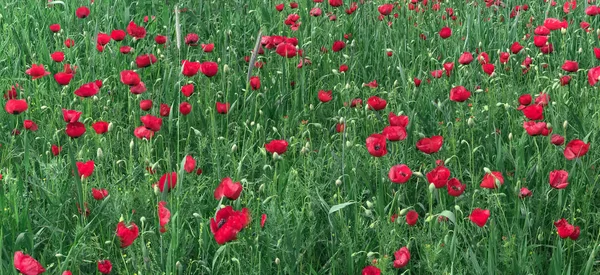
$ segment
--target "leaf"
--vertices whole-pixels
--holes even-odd
[[[224,250],[227,246],[227,244],[220,246],[218,250],[215,252],[214,257],[212,264],[212,272],[215,272],[215,264],[219,256]]]
[[[452,223],[456,224],[456,219],[454,213],[450,211],[446,210],[444,210],[438,215],[448,218]]]
[[[331,214],[340,210],[350,205],[357,203],[358,202],[348,202],[344,203],[332,206],[329,211],[328,214]]]

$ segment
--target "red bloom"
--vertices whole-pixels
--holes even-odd
[[[511,45],[510,49],[513,54],[518,54],[523,48],[523,47],[519,42],[515,42]]]
[[[341,73],[343,73],[347,71],[348,70],[348,66],[346,64],[342,64],[341,66],[340,64],[339,71]]]
[[[182,92],[184,96],[189,97],[194,93],[194,84],[189,84],[182,86],[181,91]]]
[[[70,123],[76,122],[79,120],[82,113],[77,111],[73,110],[62,109],[63,118],[65,122]]]
[[[564,155],[568,160],[572,160],[583,156],[588,152],[590,144],[589,143],[585,143],[581,140],[577,139],[573,140],[571,140],[566,146],[564,150]]]
[[[170,112],[170,106],[166,104],[162,103],[161,105],[160,103],[160,108],[159,112],[161,116],[165,117],[169,116]]]
[[[70,48],[74,46],[75,42],[73,39],[69,38],[68,38],[64,41],[64,45],[68,48]]]
[[[388,175],[389,179],[394,183],[403,184],[410,180],[412,173],[411,169],[406,165],[405,164],[401,164],[399,165],[395,165],[390,168]]]
[[[120,72],[120,79],[123,84],[130,86],[135,86],[139,84],[141,80],[140,79],[139,75],[135,72],[130,70],[124,70]]]
[[[99,272],[103,274],[110,274],[112,270],[112,265],[110,261],[108,260],[99,260],[97,263],[97,267]]]
[[[62,62],[64,59],[64,53],[59,51],[58,51],[56,52],[55,52],[50,55],[52,60],[56,62]]]
[[[568,182],[568,177],[569,175],[567,171],[563,170],[555,170],[550,172],[549,177],[549,183],[552,188],[559,189],[563,189],[567,187],[569,183]]]
[[[235,200],[238,199],[243,189],[243,186],[239,183],[241,182],[236,182],[234,183],[231,178],[227,177],[220,182],[219,186],[215,189],[214,194],[215,199],[219,200],[225,197],[231,200]]]
[[[465,191],[466,187],[466,185],[461,183],[457,178],[453,178],[449,180],[446,185],[448,193],[451,196],[457,197],[461,195]]]
[[[561,28],[565,28],[565,30],[568,26],[568,22],[565,20],[561,21],[557,19],[553,18],[546,18],[544,22],[544,27],[552,31],[555,30],[560,30]]]
[[[183,66],[182,70],[182,74],[189,77],[194,76],[195,76],[200,69],[201,67],[201,63],[199,62],[194,62],[186,60],[182,60],[182,66]]]
[[[397,141],[404,140],[407,138],[407,134],[405,128],[400,126],[386,126],[383,130],[382,134],[386,136],[386,138],[390,141]]]
[[[296,46],[292,45],[294,44],[286,43],[280,43],[278,46],[277,44],[276,53],[283,57],[290,58],[294,57],[297,53]]]
[[[209,78],[217,74],[218,70],[218,64],[214,62],[207,61],[200,64],[200,69],[203,74]]]
[[[331,101],[332,99],[332,91],[330,90],[326,91],[324,90],[320,90],[318,93],[318,98],[321,102],[325,103]]]
[[[126,54],[131,53],[129,52],[133,49],[129,46],[121,46],[119,50],[122,54]]]
[[[600,66],[592,68],[588,71],[588,81],[590,85],[590,86],[594,86],[598,81],[600,77]]]
[[[282,3],[283,4],[278,4],[275,6],[276,10],[280,12],[284,9],[285,5]]]
[[[470,98],[471,92],[467,90],[464,86],[456,86],[450,90],[450,100],[452,101],[459,102],[463,102]]]
[[[162,118],[156,117],[149,114],[141,117],[140,116],[140,120],[148,130],[155,132],[159,131],[162,125]]]
[[[428,154],[430,154],[435,153],[439,151],[443,144],[443,137],[441,136],[432,136],[431,138],[427,138],[427,137],[420,139],[416,144],[416,148],[422,152]]]
[[[227,103],[216,102],[216,109],[219,114],[227,114],[229,110],[231,104]]]
[[[406,222],[409,226],[413,226],[417,223],[418,219],[418,213],[414,210],[410,210],[406,215]]]
[[[55,81],[60,85],[65,86],[63,85],[68,85],[73,77],[73,74],[63,73],[65,72],[60,72],[54,75],[54,77]]]
[[[128,25],[126,29],[127,33],[131,36],[136,39],[142,39],[144,38],[146,34],[146,30],[144,27],[136,25],[132,20]]]
[[[140,109],[144,111],[147,111],[151,109],[153,104],[152,100],[146,99],[148,100],[144,100],[140,101]]]
[[[562,136],[557,134],[553,134],[551,137],[551,143],[555,145],[559,146],[564,144],[565,138]]]
[[[260,224],[261,228],[264,228],[265,222],[266,224],[267,216],[267,215],[263,213],[261,216],[261,220]]]
[[[76,162],[76,165],[78,170],[78,174],[80,177],[87,178],[91,176],[94,171],[95,165],[94,161],[92,160],[91,160],[84,163],[82,162]]]
[[[277,153],[280,155],[286,152],[287,151],[288,143],[286,140],[272,140],[272,141],[264,145],[266,150],[271,153]]]
[[[498,188],[500,184],[501,185],[504,184],[504,179],[501,173],[502,172],[494,171],[490,173],[486,173],[480,185],[481,188],[494,189]],[[496,184],[496,180],[498,180],[498,185]]]
[[[544,118],[543,113],[543,106],[542,106],[538,104],[533,104],[535,105],[530,105],[522,109],[522,111],[525,116],[526,117],[531,120],[541,120]]]
[[[463,65],[467,65],[471,63],[474,59],[472,54],[469,52],[463,52],[463,54],[459,57],[458,62]]]
[[[91,97],[95,95],[99,92],[99,87],[96,82],[90,82],[80,86],[74,93],[76,95],[82,97]]]
[[[61,28],[60,24],[52,24],[48,26],[50,27],[48,28],[52,31],[51,32],[55,33],[59,32]]]
[[[383,4],[378,7],[378,10],[381,15],[385,16],[389,15],[393,11],[394,5],[392,4]]]
[[[176,186],[177,182],[177,173],[175,172],[170,172],[172,173],[167,173],[162,175],[157,184],[160,191],[160,192],[164,192],[165,182],[167,185],[167,191],[171,190]]]
[[[487,74],[490,76],[494,73],[495,68],[494,64],[488,63],[482,65],[482,70]]]
[[[139,56],[137,56],[135,61],[138,68],[144,68],[149,66],[157,62],[157,58],[152,54],[144,54]]]
[[[499,59],[501,64],[505,64],[508,63],[510,56],[510,54],[506,52],[502,52],[501,54],[500,52]]]
[[[576,72],[579,68],[578,63],[575,61],[566,60],[562,66],[562,68],[564,71],[571,72]]]
[[[92,188],[92,195],[95,200],[101,200],[105,198],[109,195],[107,190],[105,189],[100,189]]]
[[[376,80],[374,80],[368,83],[364,83],[363,86],[364,87],[377,88],[378,86],[378,84]]]
[[[448,27],[444,27],[439,31],[439,35],[442,39],[446,39],[449,38],[452,34],[452,30]]]
[[[572,240],[577,240],[579,238],[580,232],[580,228],[579,226],[575,226],[573,233],[568,237]]]
[[[184,40],[185,44],[189,45],[190,46],[197,46],[197,43],[199,39],[199,37],[197,34],[193,33],[188,33],[190,34],[187,34]]]
[[[532,193],[528,188],[524,187],[522,187],[519,192],[519,198],[524,199],[522,198],[529,197],[533,194]]]
[[[408,116],[402,115],[399,116],[392,112],[391,111],[388,115],[388,121],[391,127],[392,126],[398,126],[406,128],[409,122],[409,120]]]
[[[7,113],[16,115],[21,113],[27,110],[28,106],[27,102],[23,99],[19,100],[15,99],[11,99],[6,102],[5,106],[5,110]]]
[[[571,236],[575,231],[575,227],[567,222],[566,219],[563,218],[553,223],[557,229],[557,232],[560,237],[560,238],[564,239]],[[579,233],[578,231],[577,236],[578,238]]]
[[[23,121],[25,129],[32,131],[36,131],[38,130],[38,126],[34,121],[30,120],[25,120]]]
[[[122,30],[118,29],[117,30],[113,30],[110,35],[111,38],[116,41],[120,41],[124,40],[126,36],[126,32]]]
[[[213,51],[214,49],[214,43],[211,43],[207,44],[201,44],[201,47],[203,51],[208,53]]]
[[[76,10],[76,15],[77,17],[82,19],[88,17],[90,13],[90,11],[88,7],[84,6],[80,7]]]
[[[187,115],[191,112],[192,108],[192,105],[190,103],[186,102],[182,102],[179,107],[179,110],[182,115]]]
[[[25,255],[22,251],[18,251],[14,253],[13,264],[16,270],[25,275],[38,275],[43,273],[46,271],[42,265],[32,257],[26,254]]]
[[[485,210],[478,208],[477,208],[473,210],[469,216],[469,219],[474,223],[480,227],[483,227],[486,223],[490,215],[490,211],[489,210]]]
[[[250,79],[250,85],[252,89],[252,90],[256,90],[260,89],[261,81],[260,83],[260,78],[256,76],[252,76]]]
[[[375,266],[366,266],[362,271],[362,275],[380,275],[381,273],[380,269]],[[331,1],[333,0],[329,0]]]
[[[165,44],[167,41],[167,37],[162,35],[156,35],[154,40],[155,40],[156,43],[160,45]]]
[[[97,134],[103,134],[107,132],[108,131],[109,123],[104,121],[99,121],[92,124],[92,128],[94,129]]]
[[[250,223],[251,218],[247,208],[244,208],[240,211],[236,211],[230,206],[226,206],[218,211],[215,218],[211,218],[210,223],[210,227],[211,231],[214,236],[217,243],[221,245],[225,243],[236,239],[239,232]]]
[[[26,70],[26,72],[25,73],[31,76],[33,80],[37,79],[50,74],[51,73],[47,71],[46,72],[44,67],[42,64],[36,65],[38,64],[32,64],[31,68]]]
[[[196,162],[194,158],[190,155],[187,155],[185,159],[184,170],[188,173],[190,173],[194,171],[196,166]]]
[[[450,170],[444,166],[440,165],[438,166],[428,173],[426,175],[427,178],[429,183],[433,183],[436,188],[441,188],[447,185],[449,177],[450,177]]]
[[[345,48],[346,44],[342,41],[338,40],[333,43],[332,50],[333,52],[337,52],[340,51]]]
[[[372,156],[377,157],[381,157],[387,154],[386,142],[386,138],[384,135],[378,134],[371,134],[366,140],[366,146],[368,151]]]
[[[139,236],[139,230],[137,226],[134,222],[131,222],[129,226],[126,226],[124,222],[122,221],[118,223],[117,227],[116,234],[119,238],[121,243],[121,248],[125,248],[131,245],[135,239]]]
[[[75,121],[77,122],[72,122],[67,124],[66,129],[65,131],[68,136],[72,138],[77,138],[84,134],[86,131],[85,125],[83,123],[79,122]]]
[[[403,268],[409,263],[411,255],[407,247],[403,247],[394,253],[394,257],[395,259],[393,263],[394,268]]]
[[[530,136],[534,136],[541,135],[547,136],[551,131],[552,130],[547,128],[547,124],[545,122],[525,121],[524,120],[523,127]]]
[[[62,150],[62,147],[60,147],[56,145],[52,145],[51,147],[51,151],[54,156],[58,156]]]
[[[381,110],[385,108],[387,104],[387,101],[377,96],[371,96],[367,101],[368,106],[369,104],[369,109],[377,111]]]
[[[134,129],[134,134],[137,138],[142,139],[146,138],[145,139],[149,140],[154,136],[154,132],[150,130],[143,126],[140,126]]]
[[[97,34],[97,44],[104,46],[110,42],[111,38],[109,35],[101,32]]]
[[[571,77],[567,75],[560,77],[560,82],[561,86],[565,86],[569,84],[571,79]]]
[[[171,214],[168,208],[166,208],[166,202],[161,200],[158,204],[158,213],[160,229],[161,234],[166,232],[166,226],[167,224],[170,220]]]

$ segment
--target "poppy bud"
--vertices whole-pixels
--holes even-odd
[[[553,128],[551,124],[552,123],[546,123],[546,126],[548,130],[552,129]]]
[[[432,192],[436,189],[435,184],[431,183],[429,185],[429,191]]]
[[[455,205],[454,207],[456,211],[460,211],[461,210],[459,205]]]
[[[474,122],[473,118],[470,117],[467,121],[467,123],[469,127],[473,127],[475,123]]]
[[[201,215],[197,213],[193,213],[193,216],[196,218],[201,218]]]
[[[176,263],[176,267],[178,271],[179,274],[182,274],[183,272],[183,267],[181,263],[179,262],[181,261],[177,261]]]
[[[352,147],[353,143],[349,140],[347,140],[346,143],[346,147]]]
[[[412,173],[414,176],[423,177],[423,174],[420,172],[414,172]]]
[[[561,28],[561,34],[566,34],[567,30],[565,28]]]
[[[368,252],[367,255],[368,258],[371,258],[377,254],[376,252]]]
[[[429,215],[425,220],[426,223],[431,222],[434,218],[434,216],[433,215]]]
[[[237,146],[238,145],[234,144],[231,149],[232,152],[235,152],[237,150]]]
[[[280,259],[279,258],[275,258],[275,261],[274,261],[276,265],[279,265],[280,263]]]
[[[485,173],[488,174],[492,173],[491,172],[491,170],[489,168],[485,167],[483,168]]]
[[[62,254],[58,253],[54,255],[56,256],[54,257],[66,257]]]
[[[365,216],[370,217],[372,217],[372,211],[367,209],[365,211]],[[372,224],[371,226],[370,224],[370,228],[373,228]]]
[[[132,149],[133,151],[134,143],[133,139],[132,138],[129,145],[131,151]]]
[[[369,201],[367,201],[366,204],[368,208],[372,208],[373,207],[373,203]]]
[[[264,191],[265,185],[263,184],[262,183],[259,187],[259,192],[263,193]]]
[[[97,153],[97,158],[102,158],[103,156],[103,152],[101,148],[98,148]]]
[[[119,221],[120,222],[124,222],[124,218],[121,214]]]
[[[403,216],[407,214],[405,213],[407,213],[409,209],[407,208],[400,210],[398,214],[399,216]]]
[[[147,220],[146,219],[143,215],[140,219],[140,222],[143,223]]]
[[[313,104],[310,104],[309,107],[310,110],[314,110],[314,108]]]
[[[337,185],[335,186],[340,186],[342,183],[343,182],[339,179],[337,179],[335,183]]]
[[[566,119],[563,123],[563,127],[565,130],[568,126],[568,122]]]
[[[512,140],[513,136],[512,132],[510,133],[509,133],[508,137],[509,141]]]
[[[152,188],[155,190],[153,190],[156,196],[157,194],[157,197],[161,193],[159,188],[158,185],[156,185]]]
[[[273,155],[273,160],[277,160],[282,159],[277,152],[274,152]]]

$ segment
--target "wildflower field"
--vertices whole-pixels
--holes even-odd
[[[24,1],[0,1],[0,100],[5,111],[0,113],[0,274],[363,274],[600,274],[600,209],[598,131],[600,127],[600,10],[594,0],[446,0],[221,0],[102,0]]]

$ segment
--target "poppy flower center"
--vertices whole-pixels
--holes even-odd
[[[225,224],[227,220],[225,219],[221,219],[217,224],[217,228],[219,229]]]
[[[378,144],[377,143],[374,147],[375,150],[378,151],[380,150],[381,146]]]

